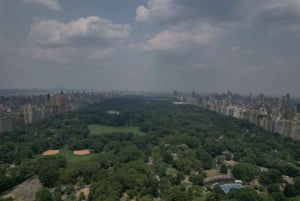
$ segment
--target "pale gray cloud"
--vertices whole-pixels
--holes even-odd
[[[68,22],[66,23],[55,20],[48,20],[40,19],[35,21],[31,26],[31,30],[28,37],[29,41],[30,41],[36,44],[47,45],[65,45],[73,43],[79,40],[84,40],[86,44],[89,42],[94,43],[95,41],[106,42],[115,42],[122,41],[128,38],[131,30],[130,25],[126,24],[115,24],[110,20],[102,18],[95,16],[84,18],[80,18],[74,21]]]
[[[93,51],[87,55],[87,59],[93,61],[101,61],[109,57],[110,57],[114,50],[114,48],[105,48],[107,49]]]
[[[55,10],[61,10],[61,7],[58,1],[59,0],[21,0],[25,3],[30,3],[39,5],[47,7],[48,9]]]
[[[96,62],[103,61],[111,56],[114,50],[113,48],[102,48],[104,49],[95,48],[61,47],[55,47],[47,48],[35,47],[31,48],[27,47],[28,48],[20,48],[20,52],[24,57],[36,62],[45,62],[55,64],[59,64],[74,65],[87,63],[92,62]]]
[[[170,23],[179,22],[186,20],[195,19],[204,19],[214,21],[221,21],[232,20],[238,18],[244,17],[245,12],[250,12],[246,10],[252,10],[252,7],[255,7],[257,0],[251,1],[251,4],[248,4],[249,0],[231,0],[223,1],[201,0],[191,0],[187,1],[177,0],[148,0],[145,5],[140,5],[136,10],[136,21],[142,23],[166,24]]]
[[[195,24],[194,23],[186,25],[181,25],[169,28],[155,35],[149,39],[142,45],[142,49],[146,51],[168,52],[178,52],[178,53],[182,52],[193,51],[191,47],[196,46],[201,47],[205,47],[209,45],[216,40],[220,36],[224,33],[223,29],[205,22],[200,22]]]
[[[298,17],[300,13],[300,1],[296,0],[229,0],[225,1],[205,0],[191,0],[187,1],[175,0],[148,0],[145,5],[140,5],[136,10],[136,21],[143,23],[168,23],[166,24],[188,20],[204,19],[217,23],[227,22],[236,23],[249,20],[253,20],[255,24],[264,26],[265,25],[270,26],[274,24],[275,26],[288,23],[293,23],[299,20]]]
[[[250,18],[255,26],[259,27],[263,29],[277,29],[279,28],[292,26],[296,24],[299,24],[300,20],[300,1],[287,0],[285,1],[274,1],[271,3],[266,4],[261,8],[252,16]]]
[[[300,0],[170,0],[92,1],[88,3],[81,0],[64,1],[56,0],[27,0],[26,7],[22,1],[0,0],[0,82],[2,87],[55,87],[58,82],[60,86],[70,87],[112,89],[128,89],[169,91],[178,90],[208,92],[229,90],[246,93],[250,92],[279,94],[288,92],[300,94],[299,84],[300,46]],[[63,12],[51,12],[57,10],[63,8]],[[47,9],[40,9],[42,5]]]
[[[78,55],[78,50],[79,49],[70,47],[54,48],[40,48],[36,47],[34,48],[24,48],[20,49],[21,52],[24,56],[32,59],[32,61],[37,61],[41,62],[54,63],[66,64],[73,58],[77,55]]]
[[[118,24],[114,23],[110,20],[94,16],[85,18],[80,18],[76,20],[64,23],[56,20],[47,20],[43,19],[35,20],[31,27],[30,33],[27,38],[28,43],[26,47],[21,48],[22,55],[29,58],[33,61],[40,62],[67,64],[84,64],[84,63],[104,61],[112,55],[115,49],[120,47],[121,42],[123,42],[129,37],[131,30],[130,24]]]
[[[139,6],[136,10],[136,21],[143,23],[150,23],[160,21],[166,21],[171,20],[183,12],[182,7],[174,2],[174,0],[149,0],[147,4],[148,5],[143,5]]]

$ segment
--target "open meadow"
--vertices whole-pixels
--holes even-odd
[[[73,162],[84,161],[92,159],[97,156],[95,155],[97,154],[90,153],[92,154],[84,155],[78,155],[72,154],[74,153],[70,150],[65,148],[65,149],[60,150],[59,155],[65,157],[68,162]]]
[[[139,127],[125,126],[119,127],[107,126],[95,124],[90,124],[92,125],[88,125],[89,130],[92,135],[99,135],[107,133],[130,133],[128,132],[135,134],[135,135],[139,135],[144,134],[140,129]]]

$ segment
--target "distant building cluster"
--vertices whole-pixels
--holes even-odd
[[[88,92],[90,93],[83,92],[69,93],[65,94],[62,90],[61,92],[56,94],[38,95],[28,95],[6,96],[0,96],[0,132],[9,131],[27,124],[30,124],[35,121],[47,118],[53,116],[61,114],[65,112],[74,111],[89,104],[101,102],[102,101],[119,95],[121,94],[110,92],[104,93]]]
[[[215,111],[219,113],[241,119],[245,119],[256,125],[272,132],[277,132],[285,136],[296,140],[300,140],[300,101],[296,99],[292,100],[289,94],[286,95],[281,98],[267,97],[262,94],[255,96],[251,94],[248,96],[242,96],[229,92],[222,94],[218,94],[203,96],[198,96],[193,94],[192,97],[186,97],[182,99],[187,102],[191,104],[198,105],[209,110]]]

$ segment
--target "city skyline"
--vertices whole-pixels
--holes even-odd
[[[222,2],[215,0],[193,0],[189,1],[167,0],[99,1],[92,0],[88,1],[72,0],[72,2],[59,0],[2,0],[0,4],[0,88],[82,88],[102,90],[169,91],[224,92],[228,90],[246,95],[251,92],[256,94],[281,95],[289,93],[293,96],[300,96],[299,80],[300,70],[299,66],[300,62],[298,54],[300,46],[300,2],[295,0],[233,0]]]
[[[300,140],[300,100],[292,97],[288,94],[281,97],[271,97],[263,94],[255,95],[251,94],[244,96],[230,92],[219,94],[199,94],[195,92],[189,93],[181,93],[177,91],[170,93],[133,93],[115,92],[111,91],[107,92],[85,91],[67,91],[40,93],[35,93],[35,90],[24,90],[23,94],[17,92],[13,95],[14,90],[7,90],[6,95],[1,95],[4,92],[0,91],[0,132],[6,131],[10,131],[14,129],[43,119],[62,114],[66,112],[75,111],[90,104],[97,103],[116,97],[123,97],[135,95],[141,97],[159,97],[160,100],[171,101],[176,105],[182,105],[189,104],[198,106],[224,115],[246,120],[266,130],[278,133],[296,140]],[[113,114],[117,111],[110,110]]]

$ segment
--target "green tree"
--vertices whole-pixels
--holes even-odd
[[[279,171],[275,169],[269,169],[268,171],[264,172],[261,173],[260,178],[260,182],[265,185],[266,185],[274,183],[278,183],[280,181],[281,177],[281,175]]]
[[[295,197],[287,199],[290,201],[300,201],[300,196],[297,196]]]
[[[260,172],[258,167],[252,164],[244,163],[238,163],[233,167],[232,172],[233,176],[237,179],[240,179],[247,182],[251,181],[254,177],[258,175],[259,173]]]
[[[271,197],[267,195],[259,194],[253,189],[251,188],[245,188],[238,190],[234,189],[229,192],[227,196],[232,199],[235,199],[239,201],[273,201],[275,200]]]
[[[83,192],[80,192],[78,199],[78,201],[86,200],[86,197]]]
[[[61,197],[62,199],[62,193],[60,192],[54,192],[53,199],[53,201],[62,201]]]
[[[194,185],[203,185],[204,175],[200,174],[196,175],[192,175],[190,178]]]
[[[224,163],[220,165],[220,172],[223,174],[227,174],[228,173],[228,169],[226,165]]]
[[[173,158],[171,154],[172,153],[166,152],[164,152],[163,156],[163,160],[165,163],[172,164],[173,160]]]
[[[148,195],[149,196],[144,196],[138,199],[140,201],[153,201],[154,200],[153,197],[152,197]]]
[[[188,201],[192,200],[192,196],[191,193],[184,191],[178,187],[169,187],[169,188],[166,193],[165,191],[163,197],[166,201]]]
[[[58,171],[57,166],[53,165],[49,165],[49,166],[44,165],[40,167],[38,174],[40,180],[42,184],[48,187],[52,186],[57,182],[59,174]]]
[[[272,183],[274,184],[271,184],[267,186],[267,190],[269,193],[280,192],[281,191],[278,184],[276,183]]]
[[[201,162],[204,169],[207,170],[211,169],[213,165],[213,159],[211,155],[204,150],[202,149],[198,149],[197,151],[196,149],[196,154],[197,160],[198,158]]]
[[[224,151],[224,147],[223,145],[216,142],[209,142],[204,145],[204,149],[213,157],[215,157],[222,153],[223,149]]]
[[[220,201],[220,200],[216,194],[210,193],[212,194],[208,194],[205,199],[205,201]]]
[[[281,174],[282,174],[292,177],[299,176],[300,174],[300,168],[293,164],[289,163],[285,163],[283,164],[279,167]]]
[[[120,161],[124,163],[128,163],[127,162],[136,160],[142,157],[143,155],[141,151],[139,150],[137,146],[133,144],[128,144],[130,145],[124,146],[122,147],[120,152],[119,155]]]
[[[41,189],[37,191],[35,197],[36,201],[53,201],[51,194],[47,188],[41,188]]]
[[[92,183],[90,190],[89,199],[91,201],[104,201],[102,200],[109,201],[119,201],[119,200],[121,196],[122,186],[119,182],[115,181],[105,180],[107,181],[100,181],[96,183]]]
[[[288,200],[286,196],[281,192],[274,192],[269,195],[276,201],[287,201]]]
[[[298,196],[297,195],[297,188],[296,190],[295,185],[291,184],[286,184],[284,191],[285,196],[290,197]]]

